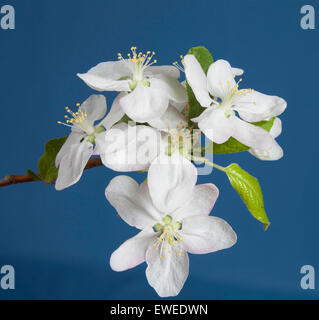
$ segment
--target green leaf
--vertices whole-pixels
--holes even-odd
[[[261,121],[253,123],[251,123],[257,126],[259,126],[263,128],[267,131],[269,132],[271,129],[273,125],[276,118],[277,117],[273,117],[273,118],[267,121],[265,120],[266,121]]]
[[[189,126],[193,126],[194,125],[190,119],[194,118],[198,116],[206,109],[202,107],[196,99],[196,98],[190,86],[186,82],[186,87],[188,99],[188,116]],[[191,54],[194,55],[200,64],[205,73],[207,73],[209,67],[213,62],[213,58],[211,54],[206,48],[202,46],[197,46],[199,47],[194,47],[189,50],[187,54]]]
[[[116,124],[123,123],[128,123],[133,121],[133,120],[129,118],[125,113],[123,116]]]
[[[207,48],[203,46],[198,46],[190,49],[187,54],[191,54],[194,55],[200,64],[205,73],[207,73],[208,70],[210,65],[213,63],[213,58],[211,54]]]
[[[53,182],[57,178],[58,172],[58,168],[55,167],[55,159],[57,154],[66,140],[67,138],[68,137],[63,137],[61,138],[53,139],[48,141],[45,146],[45,151],[44,153],[39,160],[38,165],[39,173],[43,181],[47,183]]]
[[[35,181],[42,181],[42,180],[39,175],[32,171],[33,170],[27,169],[27,171],[26,171],[29,177],[33,179]]]
[[[210,153],[219,154],[232,153],[241,152],[249,150],[249,147],[241,143],[237,140],[232,137],[224,143],[223,144],[219,144],[211,142],[208,145],[205,150],[206,152]],[[252,124],[263,128],[269,132],[271,129],[273,125],[275,118],[275,117],[270,120],[266,121],[262,121],[253,123]]]
[[[208,146],[207,146],[205,151],[209,153],[219,154],[232,153],[241,152],[249,150],[249,147],[239,142],[239,141],[232,137],[230,137],[226,142],[222,144],[218,144],[213,142],[209,142]]]
[[[256,219],[264,224],[264,230],[267,230],[270,224],[264,208],[263,196],[258,180],[254,177],[241,168],[238,164],[234,163],[226,167],[226,173],[232,186],[238,193],[250,212]]]

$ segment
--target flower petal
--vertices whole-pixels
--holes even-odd
[[[155,206],[162,212],[167,214],[171,213],[178,208],[183,206],[183,204],[191,198],[197,178],[197,169],[190,161],[180,155],[177,150],[171,157],[162,154],[152,162],[148,172],[148,183],[151,197]]]
[[[232,67],[232,71],[233,75],[237,76],[241,76],[244,72],[244,70],[239,68],[236,68]]]
[[[143,71],[144,76],[148,76],[150,77],[159,75],[163,75],[177,79],[180,77],[180,72],[176,67],[172,66],[165,65],[163,66],[151,66],[146,68],[144,72]]]
[[[254,156],[261,160],[272,161],[278,160],[283,157],[284,152],[283,151],[279,144],[274,140],[273,142],[273,146],[267,150],[262,150],[251,148],[251,149],[247,151],[252,154]],[[281,133],[282,129],[282,123],[280,119],[279,118],[275,118],[273,125],[270,131],[269,130],[270,135],[274,138],[278,137]]]
[[[233,101],[235,108],[238,112],[241,118],[247,121],[251,122],[255,122],[265,120],[272,117],[277,116],[284,112],[286,108],[287,104],[285,100],[279,97],[275,96],[266,95],[256,91],[250,91],[247,89],[246,93],[240,94],[236,94]]]
[[[101,124],[103,125],[106,130],[108,130],[117,122],[123,117],[125,113],[124,112],[119,103],[119,99],[125,95],[127,94],[125,93],[120,93],[114,100],[110,110],[106,117],[102,120]]]
[[[281,134],[282,130],[282,123],[281,119],[277,118],[275,118],[273,125],[270,131],[268,132],[273,136],[271,137],[276,138]]]
[[[158,89],[150,87],[145,86],[139,82],[137,87],[130,93],[122,97],[119,102],[123,109],[126,114],[133,120],[137,122],[146,122],[157,118],[163,115],[166,110],[168,106],[168,98],[167,94]]]
[[[71,146],[74,145],[79,145],[81,141],[85,136],[86,135],[82,132],[77,131],[79,130],[72,130],[72,131],[63,145],[59,151],[56,157],[55,162],[55,166],[58,167],[63,157],[71,151]]]
[[[283,151],[279,144],[274,140],[273,141],[273,146],[267,150],[261,150],[252,148],[247,151],[257,158],[261,160],[272,161],[278,160],[283,157]]]
[[[176,102],[172,100],[170,101],[170,105],[172,105],[174,107],[180,112],[184,111],[188,104],[188,99],[187,97],[186,101],[182,102]],[[185,80],[181,82],[181,84],[185,89],[186,91],[186,80]]]
[[[90,124],[93,124],[94,122],[103,118],[106,112],[107,107],[106,104],[106,100],[105,96],[101,95],[91,95],[80,107],[83,112],[87,114],[86,119]]]
[[[190,253],[195,254],[204,254],[220,250],[229,248],[235,244],[237,240],[237,236],[231,227],[226,221],[222,219],[217,217],[207,216],[202,216],[198,215],[196,216],[192,216],[187,218],[182,221],[182,230],[178,232],[182,236],[183,240],[182,244],[184,249]]]
[[[146,253],[146,261],[147,263],[146,276],[149,283],[155,290],[160,297],[165,297],[174,296],[178,295],[182,288],[188,276],[189,270],[189,261],[187,253],[183,250],[180,251],[179,245],[172,247],[171,253],[167,253],[161,257],[161,253],[159,249],[157,252],[153,246],[154,245],[150,245]]]
[[[267,131],[262,128],[246,122],[242,120],[235,116],[231,118],[231,120],[234,130],[233,137],[242,143],[249,147],[258,149],[263,150],[270,150],[273,146],[274,140],[272,136]]]
[[[176,108],[171,105],[169,105],[167,109],[162,116],[156,119],[152,120],[148,122],[152,127],[162,130],[167,130],[170,128],[175,128],[178,126],[180,127],[185,126],[186,128],[187,124],[186,117],[179,112]]]
[[[88,73],[84,74],[77,74],[79,78],[80,78],[90,87],[95,90],[100,91],[129,91],[129,81],[127,80],[115,80],[105,79],[96,75]]]
[[[135,236],[129,239],[122,244],[117,250],[112,253],[110,260],[110,264],[111,268],[115,271],[124,271],[133,268],[138,265],[145,261],[146,252],[149,246],[156,238],[156,234],[152,228],[148,228],[141,231]]]
[[[88,72],[92,74],[98,75],[106,79],[118,80],[119,78],[124,77],[131,76],[132,73],[128,63],[121,60],[122,61],[113,61],[103,62],[98,64],[94,67],[91,68]]]
[[[170,105],[171,105],[176,108],[179,112],[182,112],[187,107],[188,103],[188,101],[184,102],[178,102],[170,101]]]
[[[150,78],[151,87],[157,89],[163,93],[161,94],[165,94],[168,95],[169,100],[179,104],[187,103],[187,95],[185,87],[177,80],[174,78],[161,75],[155,78]]]
[[[199,103],[204,107],[209,107],[213,101],[209,95],[207,84],[207,79],[205,74],[201,66],[197,60],[194,55],[186,55],[184,58],[185,75],[188,83],[192,89],[195,96]]]
[[[87,163],[89,159],[93,153],[93,145],[85,140],[78,144],[74,144],[70,145],[68,152],[62,158],[59,165],[58,176],[55,185],[56,190],[61,190],[66,188],[78,182]]]
[[[86,84],[95,90],[100,91],[130,91],[128,83],[129,83],[129,80],[119,80],[120,78],[125,77],[131,76],[131,72],[126,63],[122,61],[111,61],[107,62],[103,62],[90,69],[87,73],[83,74],[77,74]]]
[[[233,132],[233,128],[232,123],[229,118],[226,117],[224,111],[218,107],[217,109],[211,108],[207,108],[199,117],[191,119],[194,122],[198,122],[198,126],[205,135],[210,140],[220,144],[225,142],[232,136]]]
[[[180,221],[190,216],[201,215],[208,216],[213,208],[214,205],[217,199],[219,194],[219,189],[213,184],[209,183],[207,184],[196,185],[193,192],[192,197],[186,204],[179,209],[174,212],[173,217],[174,220]]]
[[[155,225],[157,221],[161,220],[161,215],[155,208],[150,197],[148,187],[145,182],[140,185],[133,179],[130,177],[121,175],[116,177],[111,180],[105,191],[106,198],[116,210],[117,212],[126,223],[139,229],[143,229]]]
[[[232,89],[236,87],[236,83],[233,76],[233,71],[229,63],[225,60],[218,60],[212,64],[209,68],[207,73],[208,87],[209,92],[215,97],[221,98],[223,100],[227,99],[232,93]]]
[[[96,140],[95,140],[98,152],[104,165],[109,168],[116,171],[138,171],[147,169],[152,161],[156,158],[160,151],[160,140],[161,142],[160,132],[150,127],[141,125],[135,126],[131,126],[125,123],[121,123],[114,126],[111,129],[96,136]]]

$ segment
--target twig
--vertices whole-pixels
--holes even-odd
[[[8,175],[1,179],[0,182],[0,187],[2,187],[14,184],[22,183],[27,182],[29,182],[36,181],[27,175]]]
[[[2,179],[0,181],[0,187],[3,187],[16,184],[30,182],[36,181],[37,180],[33,180],[29,175],[15,175],[11,174],[6,176]],[[100,158],[93,158],[89,160],[84,170],[89,169],[99,166],[102,166],[102,163]]]

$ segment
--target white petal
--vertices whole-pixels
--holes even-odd
[[[176,108],[171,105],[169,105],[167,109],[163,115],[159,118],[152,120],[148,122],[152,127],[162,130],[168,130],[168,128],[176,128],[177,126],[181,127],[183,126],[187,127],[187,122],[185,116],[180,113]]]
[[[204,107],[208,107],[212,103],[212,99],[209,95],[207,84],[207,79],[205,74],[199,63],[196,58],[192,55],[186,55],[184,58],[185,75],[188,83],[192,89],[195,96],[199,103]]]
[[[123,117],[125,113],[119,103],[119,99],[125,95],[127,94],[125,93],[120,93],[114,100],[110,110],[106,117],[102,120],[101,124],[103,125],[106,130],[108,130],[117,122]]]
[[[273,125],[270,131],[268,132],[273,136],[271,137],[276,138],[280,135],[282,131],[282,122],[279,118],[275,118]]]
[[[233,125],[234,130],[233,137],[242,143],[249,147],[258,149],[263,150],[268,150],[272,148],[274,141],[273,137],[267,131],[262,128],[246,122],[234,116],[235,117],[231,117],[231,121]]]
[[[179,251],[180,250],[179,246],[172,247],[171,253],[164,254],[162,258],[160,258],[160,250],[156,251],[152,244],[150,245],[146,253],[146,261],[147,263],[146,276],[149,283],[155,290],[160,297],[165,297],[174,296],[178,295],[182,288],[188,276],[189,270],[189,261],[187,253],[183,250]]]
[[[220,218],[209,216],[198,216],[200,215],[186,218],[182,222],[182,230],[178,232],[182,237],[184,241],[182,243],[184,249],[189,252],[193,254],[204,254],[220,250],[229,248],[235,244],[237,240],[237,236],[231,227],[227,222]]]
[[[145,182],[140,185],[133,179],[127,176],[117,176],[111,180],[105,191],[106,198],[116,210],[123,220],[130,225],[140,229],[151,227],[156,224],[157,221],[161,220],[161,216],[157,210],[153,206],[149,193],[148,186]]]
[[[219,194],[219,189],[213,184],[210,183],[206,184],[196,185],[193,192],[192,197],[179,209],[175,211],[173,215],[173,219],[179,221],[187,217],[197,215],[204,215],[208,216],[210,213],[217,199]]]
[[[207,108],[199,117],[191,119],[194,122],[198,122],[198,126],[205,135],[210,140],[220,144],[225,142],[232,136],[233,132],[233,127],[230,119],[225,116],[223,109],[217,108],[218,109],[211,108]]]
[[[244,72],[244,70],[239,68],[236,68],[232,67],[232,71],[233,75],[237,76],[241,76]]]
[[[106,79],[118,80],[118,79],[122,77],[131,76],[131,70],[126,62],[122,61],[109,61],[107,62],[103,62],[98,64],[94,67],[91,68],[88,72],[102,77]]]
[[[163,93],[161,94],[166,94],[170,100],[180,104],[187,103],[187,95],[185,87],[177,80],[175,78],[163,76],[158,76],[158,77],[150,79],[151,87],[157,89]]]
[[[190,161],[182,157],[177,150],[171,157],[162,154],[152,162],[148,172],[148,183],[152,200],[154,204],[159,210],[168,214],[180,207],[191,198],[197,178],[197,169]]]
[[[188,103],[188,101],[184,102],[178,102],[170,101],[170,105],[171,105],[176,108],[179,112],[182,112],[187,107]]]
[[[209,68],[207,73],[208,85],[208,89],[211,94],[215,97],[219,97],[223,100],[227,99],[232,93],[232,89],[236,87],[236,83],[233,77],[233,73],[232,69],[230,65],[227,61],[223,60],[218,60],[212,64]]]
[[[85,140],[78,144],[72,144],[69,149],[68,153],[64,155],[60,162],[59,168],[58,175],[55,185],[56,190],[61,190],[70,186],[78,182],[87,163],[89,159],[93,153],[93,145]]]
[[[123,77],[131,76],[131,72],[126,63],[122,61],[110,61],[101,63],[90,69],[87,73],[83,74],[77,74],[87,85],[96,90],[101,91],[130,91],[128,83],[129,83],[129,80],[118,80]]]
[[[90,87],[95,90],[100,91],[129,91],[129,81],[127,80],[115,80],[105,79],[101,77],[95,75],[93,74],[87,73],[85,74],[77,74],[79,78],[80,78]]]
[[[137,86],[131,93],[126,95],[119,100],[120,104],[127,115],[133,120],[137,122],[146,122],[157,118],[161,116],[166,110],[168,106],[168,96],[163,92],[155,88],[145,86],[139,82]]]
[[[156,234],[151,227],[143,230],[133,237],[124,242],[117,250],[112,253],[110,260],[110,264],[111,268],[115,271],[124,271],[133,268],[138,265],[145,261],[146,252],[149,246],[156,238]]]
[[[247,151],[252,154],[254,156],[261,160],[272,161],[278,160],[283,157],[284,152],[283,151],[279,144],[274,140],[272,146],[267,150],[263,150],[251,148],[251,149]],[[274,138],[278,137],[281,133],[282,129],[282,123],[280,119],[279,118],[275,118],[273,125],[270,131],[269,130],[270,135]]]
[[[85,136],[85,134],[76,130],[72,131],[58,153],[55,160],[55,166],[58,167],[63,157],[71,151],[71,146],[75,144],[75,145],[79,145],[81,141]]]
[[[241,94],[236,94],[233,101],[235,108],[238,112],[241,118],[247,121],[251,122],[255,122],[265,120],[272,117],[277,116],[283,113],[287,105],[286,101],[280,97],[267,95],[254,91],[251,92],[247,91],[247,93]]]
[[[180,77],[180,72],[176,67],[172,66],[167,66],[163,65],[165,66],[151,66],[146,68],[144,72],[143,71],[144,76],[152,76],[163,75],[177,79]]]
[[[81,106],[81,110],[85,113],[87,114],[86,120],[91,124],[95,123],[94,122],[103,118],[105,114],[107,109],[105,96],[101,95],[91,95]]]
[[[174,107],[180,112],[184,111],[188,104],[188,97],[185,102],[177,102],[172,100],[170,101],[170,105],[172,105]],[[185,89],[186,91],[186,80],[183,81],[179,83],[181,83],[181,84]]]
[[[247,151],[250,153],[254,156],[261,160],[272,161],[278,160],[283,157],[283,151],[279,144],[274,140],[273,141],[273,146],[267,150],[261,150],[252,148],[249,150]]]
[[[131,126],[125,123],[121,123],[114,126],[111,129],[96,136],[95,142],[103,163],[107,167],[117,171],[138,171],[147,169],[152,161],[156,158],[160,151],[160,145],[161,139],[160,132],[150,127],[141,125],[135,126]]]

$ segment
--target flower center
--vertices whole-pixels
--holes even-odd
[[[77,128],[85,132],[89,135],[93,134],[95,130],[93,126],[87,121],[87,115],[81,108],[79,103],[75,104],[78,108],[78,112],[73,112],[69,107],[65,107],[65,109],[68,114],[63,117],[66,119],[66,123],[64,123],[60,121],[58,121],[58,123],[64,125]]]
[[[199,135],[200,136],[201,132],[199,131],[194,132],[190,129],[186,128],[184,123],[180,121],[180,125],[177,125],[176,128],[168,128],[169,135],[166,138],[168,144],[166,153],[168,154],[166,155],[172,155],[177,149],[184,156],[186,157],[191,154],[194,145],[198,140]]]
[[[185,73],[184,62],[184,58],[181,54],[180,57],[181,64],[177,61],[173,62],[173,65],[182,72]]]
[[[227,87],[226,85],[227,91],[226,98],[218,104],[218,107],[222,108],[224,111],[225,116],[228,118],[231,116],[235,115],[234,108],[235,103],[236,105],[236,98],[240,96],[246,96],[248,92],[249,93],[251,93],[255,91],[252,89],[243,89],[239,90],[238,87],[239,87],[239,83],[243,81],[241,77],[234,87],[232,87],[230,81],[227,81]],[[224,87],[223,81],[218,84],[222,87]],[[256,105],[256,102],[253,102],[254,105]],[[242,100],[241,103],[245,103]],[[246,102],[249,103],[251,102]]]
[[[132,73],[132,77],[129,85],[131,90],[133,91],[139,82],[146,86],[150,86],[150,82],[149,82],[147,77],[144,77],[144,72],[146,68],[147,68],[158,61],[155,59],[152,61],[155,52],[147,51],[145,55],[141,52],[137,53],[137,47],[131,47],[131,53],[128,53],[126,59],[124,59],[121,53],[118,53],[118,59],[126,63],[127,67],[129,68]]]
[[[73,112],[69,107],[65,107],[66,110],[68,114],[63,117],[66,119],[66,123],[59,121],[58,120],[58,124],[61,124],[72,128],[76,128],[80,130],[85,132],[88,138],[88,141],[92,143],[93,145],[95,142],[95,134],[105,131],[104,127],[100,126],[93,126],[87,119],[87,115],[81,108],[79,103],[75,104],[78,108],[78,112]]]
[[[233,102],[232,104],[233,97],[230,97],[230,98],[220,103],[219,108],[221,108],[224,112],[225,117],[228,118],[234,115],[235,115],[235,113],[233,109]]]
[[[162,220],[162,222],[158,223],[153,226],[154,231],[159,232],[159,236],[156,239],[153,245],[156,251],[160,251],[160,259],[165,258],[166,254],[170,254],[172,247],[176,246],[176,244],[182,242],[183,239],[177,231],[181,229],[182,225],[179,221],[174,221],[170,215],[166,215]],[[178,254],[180,256],[182,251],[180,248]]]

